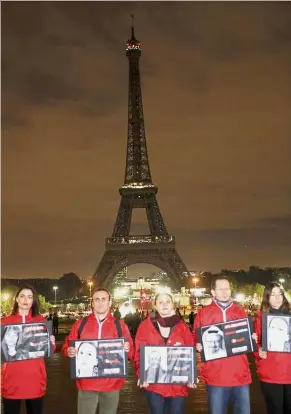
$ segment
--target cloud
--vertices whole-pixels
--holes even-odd
[[[82,275],[92,274],[104,250],[104,238],[111,236],[120,200],[118,189],[124,178],[127,130],[128,63],[125,54],[125,43],[130,33],[130,12],[136,14],[136,35],[141,41],[142,53],[140,64],[147,141],[152,178],[159,187],[158,201],[168,232],[177,236],[177,249],[190,268],[218,269],[227,265],[243,267],[254,262],[260,264],[290,261],[290,239],[287,229],[291,197],[290,137],[291,123],[290,9],[286,3],[151,2],[4,2],[2,6],[2,77],[3,131],[2,135],[3,257],[4,272],[9,274],[58,274],[75,268]],[[135,217],[134,231],[145,231],[142,217]]]

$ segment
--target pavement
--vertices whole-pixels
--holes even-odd
[[[77,413],[77,393],[74,380],[70,379],[69,362],[68,358],[63,357],[60,351],[62,343],[61,336],[57,337],[57,351],[53,357],[47,361],[48,384],[47,393],[45,399],[45,407],[44,414],[73,414]],[[136,387],[136,379],[131,362],[129,365],[129,373],[126,385],[121,392],[118,414],[148,414],[148,410],[145,398],[145,392]],[[189,396],[186,401],[185,414],[203,414],[208,413],[206,398],[205,386],[199,382],[198,389],[189,391]],[[266,414],[264,403],[255,372],[254,364],[251,358],[251,368],[253,375],[253,383],[251,386],[251,414]],[[23,408],[22,414],[26,413]]]

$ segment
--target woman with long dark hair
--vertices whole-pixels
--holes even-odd
[[[149,317],[140,324],[135,339],[136,350],[134,359],[136,371],[138,379],[138,385],[146,390],[146,395],[149,408],[151,414],[163,414],[167,408],[169,414],[183,414],[184,408],[185,398],[188,394],[188,387],[195,388],[195,384],[190,383],[187,385],[174,385],[172,381],[167,380],[167,372],[162,362],[162,358],[157,348],[153,348],[152,352],[148,355],[148,366],[145,372],[146,383],[141,384],[139,379],[140,375],[140,348],[142,345],[153,346],[161,345],[187,346],[193,346],[193,338],[188,326],[185,323],[175,312],[173,300],[171,294],[162,293],[157,295],[154,302],[155,310]],[[166,383],[154,383],[158,379]]]
[[[43,398],[46,391],[46,371],[44,358],[21,360],[25,358],[20,355],[16,345],[20,340],[22,324],[38,322],[46,322],[39,312],[39,303],[37,294],[33,287],[25,285],[19,289],[16,295],[11,315],[1,319],[1,325],[9,325],[7,326],[2,326],[3,332],[3,337],[2,352],[6,349],[9,361],[2,364],[2,379],[1,384],[2,390],[3,414],[20,414],[21,401],[25,400],[27,414],[42,414],[43,408]],[[55,346],[55,340],[54,336],[50,336],[51,343]]]
[[[257,371],[260,381],[262,390],[265,400],[268,414],[291,414],[291,354],[289,350],[291,334],[290,330],[291,314],[291,309],[288,301],[280,284],[276,282],[270,282],[265,287],[261,306],[261,310],[258,314],[255,323],[255,331],[258,337],[258,353],[255,354],[256,358]],[[272,314],[274,317],[271,322],[274,326],[278,325],[277,338],[276,343],[282,342],[280,348],[281,352],[276,352],[278,348],[274,348],[275,352],[269,352],[263,351],[261,347],[262,339],[262,313]],[[280,318],[280,314],[289,315],[289,325],[284,318]],[[268,349],[273,347],[271,345]]]

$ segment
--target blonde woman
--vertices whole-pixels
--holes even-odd
[[[188,394],[188,387],[193,388],[197,386],[195,384],[181,385],[149,383],[140,384],[139,378],[140,374],[140,348],[142,345],[153,346],[159,345],[168,346],[193,346],[193,338],[189,329],[183,320],[175,313],[173,300],[171,294],[158,294],[154,300],[155,311],[151,314],[140,325],[137,332],[135,340],[136,350],[134,360],[139,386],[145,388],[148,405],[151,414],[163,414],[167,406],[169,414],[183,414],[185,398]],[[161,378],[165,375],[160,355],[151,354],[148,369],[147,378],[155,376]]]

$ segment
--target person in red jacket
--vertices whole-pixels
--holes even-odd
[[[193,339],[188,326],[183,322],[179,316],[175,314],[174,306],[172,297],[168,294],[158,294],[155,299],[154,303],[156,311],[148,316],[148,318],[141,323],[138,329],[135,339],[135,353],[134,362],[139,386],[145,388],[147,400],[151,414],[163,414],[166,406],[169,410],[169,414],[182,414],[185,398],[188,394],[187,386],[181,385],[146,383],[141,384],[139,379],[140,377],[140,347],[143,345],[154,345],[193,346]],[[159,366],[159,355],[150,355],[151,362],[154,368]],[[167,374],[161,369],[158,376],[162,377]],[[188,387],[193,388],[197,386],[194,384],[188,384]],[[147,378],[151,375],[149,371]]]
[[[43,358],[26,360],[22,360],[21,355],[17,355],[20,351],[16,348],[18,337],[17,328],[17,324],[39,322],[44,322],[45,320],[39,313],[39,303],[37,295],[33,287],[29,286],[22,286],[16,294],[12,314],[1,319],[1,325],[11,325],[15,324],[15,326],[10,328],[10,334],[7,327],[7,334],[6,344],[10,347],[10,352],[8,352],[9,360],[15,362],[7,362],[2,364],[2,374],[1,389],[3,404],[3,414],[20,414],[21,401],[25,400],[27,414],[41,414],[43,410],[43,402],[46,389],[46,370]],[[55,348],[55,337],[50,335],[50,340]],[[3,337],[2,348],[2,352],[6,353],[4,347],[5,346]],[[13,345],[15,349],[15,354],[11,351]],[[15,338],[13,337],[13,330]]]
[[[259,350],[255,355],[256,359],[257,371],[260,381],[262,390],[265,400],[268,414],[291,414],[291,353],[270,352],[262,351],[261,345],[262,341],[262,313],[281,314],[291,314],[290,304],[287,300],[280,284],[276,282],[271,282],[265,286],[261,308],[261,312],[258,313],[255,323],[255,331],[258,337]]]
[[[70,333],[66,338],[62,350],[63,354],[71,358],[76,356],[76,351],[74,347],[70,346],[70,341],[77,339],[86,340],[118,338],[118,334],[115,319],[110,312],[111,302],[110,293],[105,289],[99,288],[93,293],[92,300],[92,308],[93,312],[89,315],[80,335],[78,339],[78,333],[82,319],[75,322]],[[95,414],[99,403],[99,414],[116,414],[118,406],[120,389],[125,385],[125,378],[92,378],[87,379],[79,379],[75,381],[78,389],[78,414]],[[131,336],[127,327],[123,321],[119,321],[122,332],[122,337],[126,339],[124,347],[129,359],[133,359],[134,352],[134,348]]]
[[[246,355],[238,355],[232,357],[213,360],[202,363],[201,370],[201,374],[206,386],[209,410],[211,414],[226,414],[230,403],[233,402],[233,414],[250,414],[250,404],[249,385],[251,382],[251,377],[248,360]],[[213,280],[211,292],[213,297],[212,303],[199,311],[195,319],[193,333],[197,351],[202,352],[202,344],[198,343],[196,331],[200,327],[243,318],[247,316],[243,308],[232,301],[230,283],[226,276],[222,275],[217,277]]]

